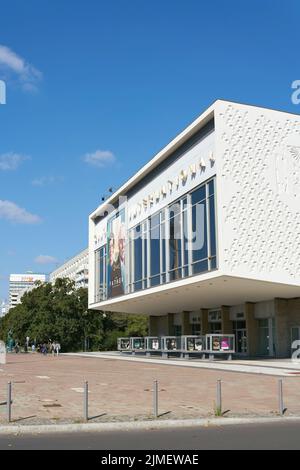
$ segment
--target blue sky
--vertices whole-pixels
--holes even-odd
[[[87,246],[87,216],[98,204],[109,186],[118,187],[215,99],[222,98],[300,113],[300,107],[291,102],[291,83],[299,78],[300,5],[298,0],[219,0],[206,2],[198,0],[110,0],[1,0],[0,52],[0,78],[7,83],[7,105],[0,105],[0,297],[7,297],[8,273],[25,271],[50,272],[58,262],[62,262]]]

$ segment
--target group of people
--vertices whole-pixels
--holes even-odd
[[[51,354],[54,356],[58,356],[61,349],[61,346],[59,342],[49,340],[48,344],[47,342],[38,344],[32,343],[30,347],[29,342],[25,342],[24,348],[24,352],[26,353],[31,349],[32,352],[38,352],[44,355]],[[21,349],[19,344],[16,340],[13,350],[14,349],[15,353],[19,353]]]
[[[48,343],[44,343],[38,344],[36,350],[42,354],[45,355],[49,354],[56,355],[58,356],[61,349],[61,346],[59,342],[49,340],[49,342]]]

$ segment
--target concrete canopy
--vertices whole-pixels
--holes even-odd
[[[248,302],[258,302],[276,298],[293,298],[300,297],[300,287],[296,286],[254,279],[240,278],[229,276],[216,276],[216,274],[211,273],[206,275],[206,280],[203,279],[203,275],[174,282],[170,284],[149,289],[102,302],[100,306],[94,307],[100,310],[105,311],[128,313],[137,313],[149,315],[163,315],[170,312],[175,313],[185,311],[194,311],[204,308],[217,308],[223,305],[238,305]]]

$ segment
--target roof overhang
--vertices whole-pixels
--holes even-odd
[[[174,313],[185,311],[194,311],[203,308],[217,308],[223,305],[233,306],[242,304],[246,302],[257,302],[269,300],[276,298],[293,298],[300,297],[300,286],[290,285],[266,281],[234,277],[223,275],[218,276],[214,275],[207,275],[207,279],[190,282],[177,281],[170,284],[149,289],[102,302],[94,305],[90,305],[90,308],[106,311],[125,313],[137,313],[151,315],[163,315],[169,312]]]

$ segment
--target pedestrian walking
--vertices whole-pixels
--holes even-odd
[[[57,342],[55,346],[55,351],[57,356],[58,356],[61,348],[60,343]]]

